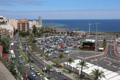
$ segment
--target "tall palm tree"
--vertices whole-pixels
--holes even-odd
[[[85,61],[83,60],[79,62],[81,72],[80,70],[81,74],[80,75],[81,80],[83,77],[82,78],[83,70],[84,68],[88,68],[88,67]]]
[[[75,61],[71,58],[70,58],[66,61],[70,64]]]
[[[66,61],[70,64],[75,61],[71,58],[70,58]],[[70,70],[69,71],[70,73]]]
[[[51,52],[50,51],[46,51],[45,54],[48,59],[49,54],[51,54]]]
[[[97,80],[101,78],[105,78],[104,72],[99,70],[100,69],[96,69],[92,70],[91,74],[93,75],[94,79],[95,80]]]
[[[58,55],[58,57],[62,62],[62,58],[64,58],[64,56],[65,55],[62,54]]]

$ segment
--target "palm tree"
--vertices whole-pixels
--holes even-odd
[[[75,61],[71,58],[70,58],[66,61],[70,64]],[[70,70],[69,71],[70,73]]]
[[[62,54],[58,55],[58,57],[62,62],[62,58],[64,58],[64,56],[65,55]]]
[[[95,80],[97,80],[101,78],[105,78],[104,72],[99,70],[100,69],[96,69],[92,70],[91,74],[93,75],[94,79]]]
[[[45,54],[48,59],[48,55],[52,53],[50,51],[46,51]]]
[[[75,61],[71,58],[70,58],[66,61],[70,64]]]
[[[80,69],[82,71],[80,71],[81,73],[80,76],[82,80],[82,76],[83,70],[84,68],[88,68],[88,67],[85,61],[83,60],[79,62],[80,67],[81,65]]]

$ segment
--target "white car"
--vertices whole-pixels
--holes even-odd
[[[57,73],[60,72],[58,69],[55,70]]]
[[[48,80],[45,76],[43,79],[44,80]]]
[[[29,67],[31,68],[29,69],[34,70],[34,67],[32,66]]]
[[[34,72],[37,73],[35,74],[39,76],[40,74],[38,71]]]
[[[66,54],[70,53],[68,52],[70,51],[65,51]]]

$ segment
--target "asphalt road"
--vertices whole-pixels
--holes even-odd
[[[50,74],[52,75],[49,75],[49,73],[45,73],[45,75],[50,76],[51,76],[52,80],[62,80],[67,79],[71,80],[71,79],[62,74],[59,74],[55,72],[51,72]],[[42,72],[42,69],[45,67],[47,67],[47,63],[46,65],[42,60],[39,60],[37,56],[33,55],[31,55],[31,58],[36,62],[32,64],[36,65]],[[26,41],[24,40],[22,45],[22,49],[23,49],[26,56],[27,56],[25,45],[26,45]],[[28,50],[31,54],[35,54],[30,52],[33,52],[29,50],[28,45],[26,46]]]
[[[30,65],[26,62],[20,53],[19,48],[20,40],[18,38],[18,34],[16,35],[15,36],[12,40],[11,43],[13,42],[14,44],[15,45],[11,47],[11,50],[17,50],[15,51],[14,51],[16,58],[15,57],[14,61],[17,67],[20,65],[23,65],[23,67],[25,71],[26,74],[30,74],[32,72],[36,73],[34,72],[36,71],[32,71],[30,68]],[[40,80],[41,78],[41,76],[36,76],[37,80]],[[22,64],[18,62],[20,61],[18,60],[22,60]]]
[[[111,41],[109,41],[108,50],[107,55],[96,57],[91,59],[85,60],[87,61],[94,64],[102,67],[109,70],[116,72],[120,70],[120,58],[115,55],[114,50],[114,43]]]

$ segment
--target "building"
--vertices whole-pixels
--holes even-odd
[[[95,39],[84,39],[84,40],[80,42],[84,43],[82,45],[82,49],[87,50],[95,50]]]
[[[2,58],[3,50],[3,46],[0,45],[0,58]]]
[[[32,28],[34,24],[37,28],[39,24],[38,21],[29,21],[29,29],[33,30],[32,29]]]
[[[39,15],[39,23],[38,27],[42,27],[42,19]]]
[[[8,23],[13,26],[16,31],[17,29],[17,24],[18,20],[14,19],[10,19],[9,18]]]
[[[0,28],[0,38],[9,38],[10,37],[9,32],[10,31],[4,28]]]
[[[3,64],[0,60],[0,80],[16,80],[14,77],[9,71]]]
[[[0,22],[8,23],[8,21],[5,16],[0,16]]]
[[[14,28],[8,23],[0,25],[0,28],[8,30],[7,32],[8,32],[10,38],[13,38],[14,36]]]
[[[18,31],[22,31],[25,32],[29,31],[29,21],[25,19],[23,19],[17,22],[18,26]]]
[[[3,37],[6,36],[5,37],[8,36],[7,34],[9,34],[10,38],[13,38],[14,34],[14,30],[13,26],[9,24],[7,18],[4,16],[0,16],[0,27],[1,31],[0,29],[1,34],[2,34],[4,34],[4,36],[2,35]],[[5,29],[7,30],[3,30],[4,29]],[[4,31],[8,31],[6,32]],[[2,28],[2,29],[1,30],[1,28]],[[6,35],[5,34],[6,33]]]

